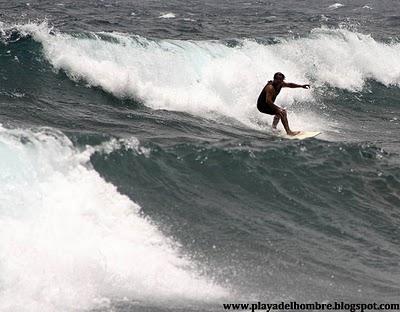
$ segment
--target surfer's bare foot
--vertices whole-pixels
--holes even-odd
[[[292,136],[294,136],[300,133],[300,131],[291,131],[287,133],[287,135]]]

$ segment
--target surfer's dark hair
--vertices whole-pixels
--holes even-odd
[[[279,72],[278,72],[274,74],[273,79],[276,80],[274,79],[279,79],[281,76],[283,80],[285,79],[285,75],[283,73]]]

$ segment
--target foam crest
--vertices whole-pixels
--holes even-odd
[[[353,91],[362,89],[367,79],[374,79],[386,85],[400,85],[400,44],[387,44],[375,41],[372,37],[342,29],[316,29],[306,38],[286,40],[274,45],[263,45],[250,40],[240,41],[238,46],[232,47],[216,41],[192,41],[166,40],[152,41],[141,37],[122,34],[94,34],[84,37],[79,37],[58,33],[52,36],[46,24],[28,24],[20,28],[33,35],[34,39],[42,43],[46,58],[57,70],[62,69],[74,80],[83,80],[91,86],[97,86],[119,97],[131,97],[141,99],[146,105],[155,109],[177,110],[208,117],[214,113],[234,118],[251,127],[258,127],[265,117],[255,109],[255,103],[263,85],[278,71],[285,72],[288,81],[300,83],[312,82],[312,86],[317,88],[323,85],[328,85]],[[277,104],[287,107],[299,102],[316,103],[312,92],[301,89],[284,90],[278,98]],[[322,127],[327,122],[320,116],[318,124]],[[303,128],[309,124],[305,119],[302,123]]]
[[[97,146],[93,147],[87,146],[87,151],[90,155],[94,152],[98,152],[106,154],[109,154],[116,150],[122,149],[129,150],[129,149],[135,151],[138,155],[143,155],[149,158],[151,150],[148,148],[141,146],[139,140],[134,137],[129,138],[120,138],[118,139],[114,138]]]
[[[343,4],[339,3],[335,3],[331,5],[327,8],[332,9],[337,9],[344,6]]]
[[[337,29],[335,30],[322,28],[314,30],[309,38],[289,41],[282,43],[282,58],[292,60],[297,58],[297,67],[315,81],[315,86],[326,84],[335,87],[345,89],[352,91],[360,91],[364,86],[366,79],[373,79],[387,86],[400,84],[400,44],[387,44],[375,41],[371,36],[353,32],[343,29]],[[376,62],[377,58],[381,61]]]
[[[176,16],[174,13],[171,12],[167,13],[166,13],[158,17],[161,18],[168,19],[175,18]]]
[[[0,311],[73,311],[89,309],[109,304],[112,300],[148,301],[154,302],[168,300],[175,302],[190,300],[214,300],[228,294],[225,290],[198,274],[191,263],[179,253],[177,244],[160,233],[156,226],[140,214],[140,207],[125,196],[120,194],[114,186],[104,181],[88,162],[90,152],[76,150],[68,139],[61,133],[48,129],[33,131],[0,128],[0,179],[1,183],[0,194],[1,201],[0,220]]]

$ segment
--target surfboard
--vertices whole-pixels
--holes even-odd
[[[301,131],[300,133],[294,136],[290,136],[283,132],[279,132],[279,136],[286,139],[291,139],[303,140],[305,139],[314,137],[320,134],[322,132],[314,131]]]

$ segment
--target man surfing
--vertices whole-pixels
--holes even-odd
[[[281,120],[284,127],[288,136],[294,136],[300,133],[300,131],[293,131],[290,129],[287,117],[287,113],[285,109],[281,108],[274,103],[277,96],[280,92],[282,87],[295,88],[300,88],[309,89],[310,85],[306,84],[304,85],[300,85],[293,83],[289,83],[285,82],[285,76],[280,72],[274,73],[273,81],[269,81],[262,90],[257,102],[257,107],[260,112],[271,115],[275,115],[273,121],[272,128],[276,129],[278,123]]]

